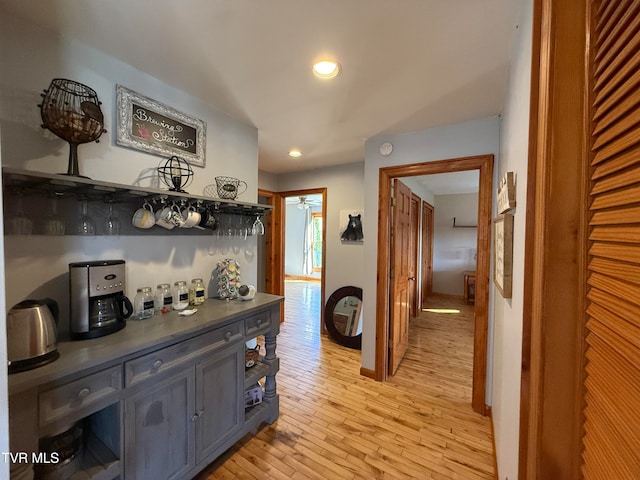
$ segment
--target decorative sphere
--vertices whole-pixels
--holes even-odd
[[[194,173],[192,168],[187,161],[176,156],[172,156],[161,165],[158,168],[159,179],[167,186],[168,186],[170,191],[174,191],[186,193],[184,189],[192,182]]]

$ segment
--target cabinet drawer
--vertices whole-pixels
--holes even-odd
[[[225,346],[242,338],[241,321],[209,332],[194,338],[148,354],[130,361],[125,362],[125,386],[130,387],[158,374],[189,361],[199,355]]]
[[[121,366],[117,365],[44,392],[39,394],[39,413],[40,425],[44,425],[59,418],[70,415],[79,410],[85,410],[92,405],[100,403],[102,405],[107,398],[122,390],[122,371]]]
[[[268,330],[271,324],[271,318],[270,311],[268,310],[246,318],[245,323],[245,328],[248,335],[256,335]]]

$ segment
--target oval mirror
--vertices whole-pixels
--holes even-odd
[[[324,322],[330,337],[339,344],[351,348],[360,349],[362,340],[362,288],[351,286],[346,286],[338,289],[328,298],[325,308]]]

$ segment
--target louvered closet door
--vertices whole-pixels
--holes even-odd
[[[592,144],[592,171],[588,292],[583,469],[584,479],[640,479],[640,0],[593,1],[591,8],[591,76],[590,80]]]

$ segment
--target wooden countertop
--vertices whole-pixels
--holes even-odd
[[[93,339],[74,341],[62,341],[58,343],[59,358],[47,365],[24,372],[8,375],[9,394],[14,395],[34,387],[49,383],[84,370],[98,369],[116,363],[126,357],[140,354],[194,337],[207,330],[229,323],[239,316],[264,309],[283,300],[283,297],[257,292],[253,300],[245,301],[239,299],[228,301],[216,299],[208,299],[201,305],[197,307],[198,311],[193,316],[179,316],[176,311],[154,316],[145,320],[128,320],[125,328],[112,334]],[[279,317],[271,320],[279,321]]]

